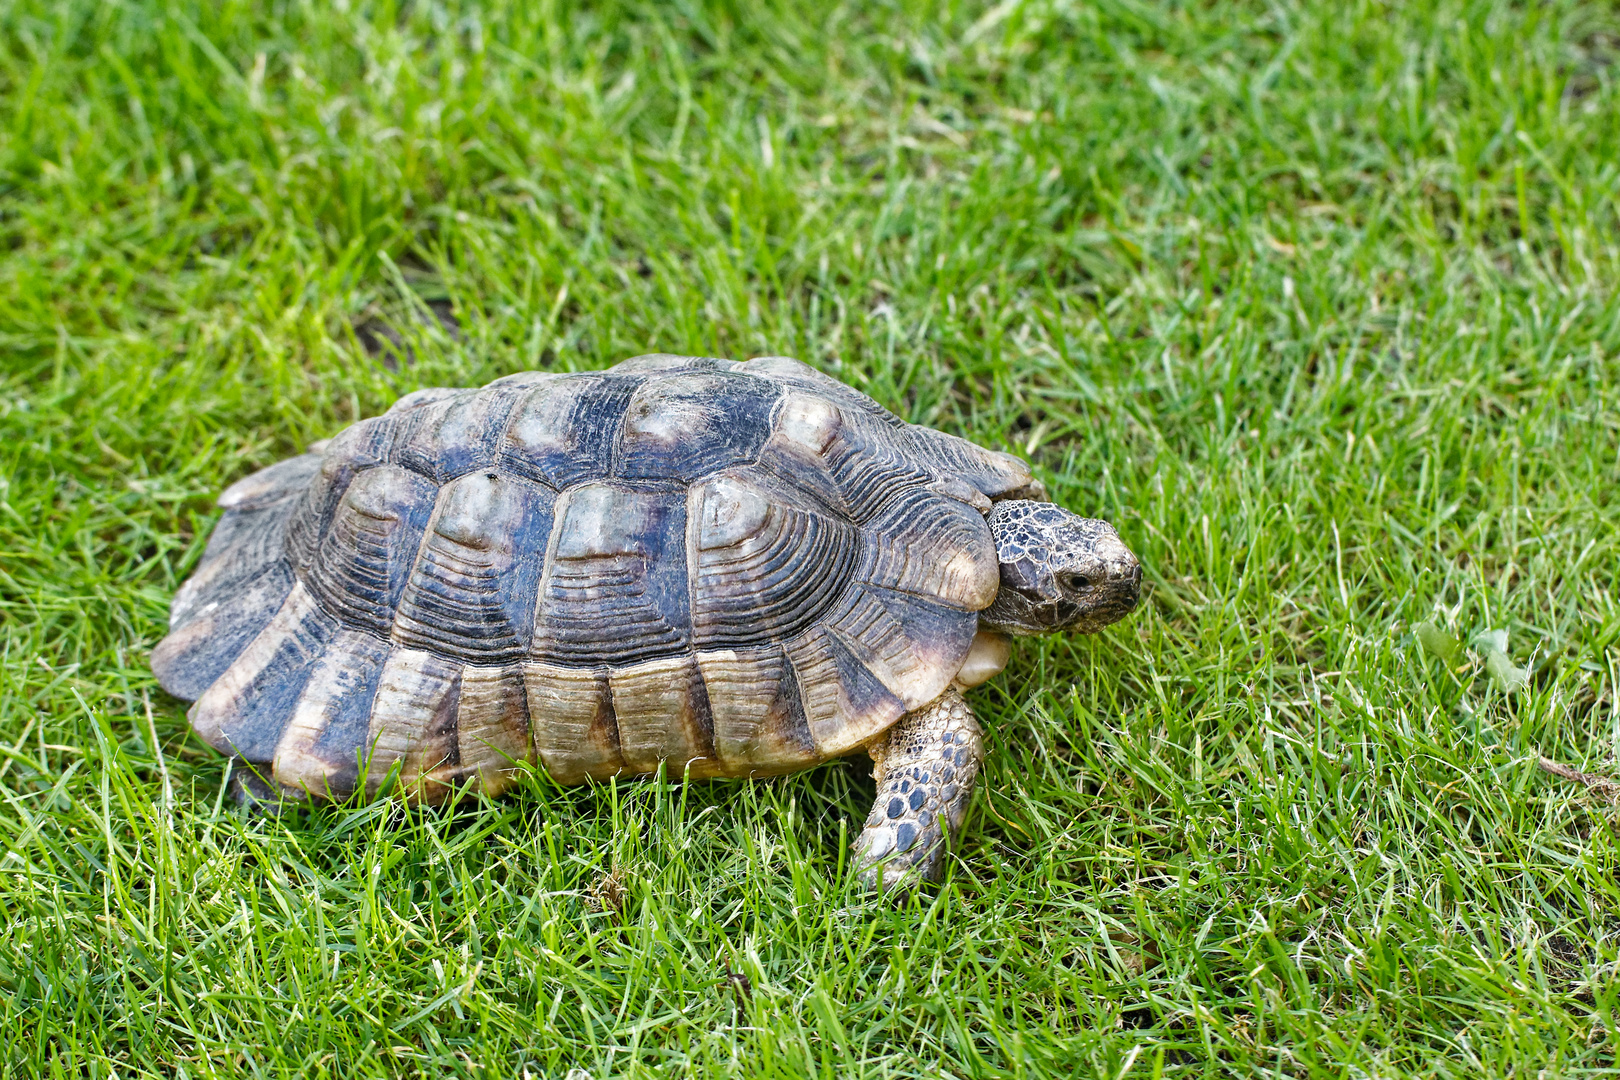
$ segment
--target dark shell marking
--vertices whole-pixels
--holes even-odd
[[[165,689],[193,700],[192,724],[212,745],[271,771],[282,786],[337,796],[395,772],[415,798],[433,801],[468,776],[498,792],[516,763],[536,759],[561,782],[666,768],[699,776],[785,772],[854,750],[942,692],[959,668],[998,583],[995,549],[982,513],[989,503],[1032,484],[1022,462],[900,420],[860,393],[786,357],[737,362],[655,355],[589,374],[521,373],[475,391],[421,390],[340,434],[323,450],[267,468],[226,491],[213,542],[173,604],[170,636],[153,651],[153,667]]]

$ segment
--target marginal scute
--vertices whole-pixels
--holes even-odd
[[[288,514],[284,506],[274,505],[227,512],[218,523],[202,558],[192,575],[175,594],[170,607],[170,628],[177,629],[190,619],[195,612],[229,599],[273,566],[285,566],[283,555]]]
[[[369,721],[382,667],[389,654],[389,646],[364,631],[341,630],[319,656],[274,752],[273,767],[275,778],[286,787],[320,797],[343,798],[352,794],[357,786],[361,758],[368,750]]]
[[[552,519],[552,497],[547,489],[531,481],[492,472],[469,473],[439,489],[437,504],[394,619],[391,637],[405,646],[427,649],[477,664],[509,664],[526,656],[529,649],[537,596]]]
[[[467,666],[463,668],[457,716],[458,777],[477,777],[479,787],[484,795],[497,796],[510,787],[522,765],[535,759],[522,672],[518,666],[495,668]]]
[[[821,758],[809,731],[794,671],[779,645],[755,648],[704,650],[696,655],[709,702],[715,754],[732,774],[769,775],[815,764]]]
[[[884,601],[886,595],[893,603],[904,595],[862,587],[851,589],[839,609],[824,619],[824,629],[909,710],[927,703],[939,694],[951,680],[954,657],[939,655],[933,650],[935,634],[915,639],[910,631],[920,629],[915,622],[909,628]],[[969,626],[955,628],[958,635],[972,635]],[[957,620],[966,624],[972,617],[957,613]],[[926,627],[944,632],[949,642],[950,630],[944,627]]]
[[[521,666],[532,729],[533,745],[542,766],[553,779],[562,784],[579,783],[590,778],[604,779],[625,771],[625,763],[620,753],[618,728],[605,669],[569,667],[549,663],[525,662]]]
[[[616,474],[629,479],[663,479],[689,482],[713,471],[753,461],[772,430],[771,415],[780,391],[770,383],[733,374],[716,372],[684,372],[648,377],[635,392],[626,409]]]
[[[936,699],[949,685],[976,631],[976,615],[905,593],[864,585],[852,588],[841,604],[789,648],[799,674],[799,680],[814,744],[829,757],[867,743],[898,716]]]
[[[403,790],[423,802],[439,802],[447,792],[445,785],[460,764],[456,731],[463,665],[425,651],[394,647],[383,666],[371,711],[367,737],[368,755],[365,781],[368,793],[376,793],[392,773]]]
[[[719,771],[715,756],[709,698],[693,655],[684,654],[611,669],[609,681],[621,755],[628,771],[643,774],[655,773],[660,762],[667,762],[670,776],[676,779],[690,768],[691,775],[699,777],[716,775]]]
[[[232,663],[195,702],[188,715],[197,734],[216,749],[252,763],[269,763],[309,678],[313,663],[340,629],[335,619],[324,613],[303,585],[296,583],[276,615]]]
[[[184,617],[153,650],[149,662],[162,687],[168,692],[186,700],[195,700],[209,688],[229,667],[277,613],[294,586],[294,577],[283,561],[279,561],[254,578],[235,583],[218,597],[203,597],[184,611]]]
[[[907,710],[905,703],[885,687],[876,675],[834,635],[817,625],[784,645],[794,670],[811,740],[824,758],[839,757],[863,745],[897,721]]]
[[[193,574],[176,593],[170,605],[170,635],[154,649],[151,662],[162,686],[180,696],[194,700],[228,665],[277,610],[291,589],[292,575],[283,554],[290,511],[317,468],[319,457],[305,455],[262,470],[232,486],[219,501],[225,509]]]
[[[860,588],[865,595],[880,604],[888,616],[900,624],[902,635],[918,659],[918,671],[925,675],[896,691],[912,709],[931,700],[942,691],[971,645],[978,628],[978,615],[913,594],[884,588],[864,583]]]

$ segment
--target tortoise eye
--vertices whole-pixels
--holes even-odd
[[[1060,579],[1060,583],[1066,590],[1074,592],[1082,591],[1091,585],[1090,579],[1083,574],[1065,574]]]

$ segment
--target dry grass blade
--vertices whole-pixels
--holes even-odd
[[[1552,760],[1541,755],[1538,759],[1539,767],[1545,772],[1564,780],[1574,782],[1582,785],[1591,792],[1611,805],[1620,805],[1620,783],[1610,778],[1584,772]]]

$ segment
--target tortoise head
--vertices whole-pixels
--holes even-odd
[[[994,602],[979,614],[982,627],[1019,636],[1056,631],[1095,632],[1127,615],[1139,601],[1141,565],[1109,523],[1081,517],[1051,503],[1006,499],[994,505],[987,519],[996,545],[1001,584]]]

